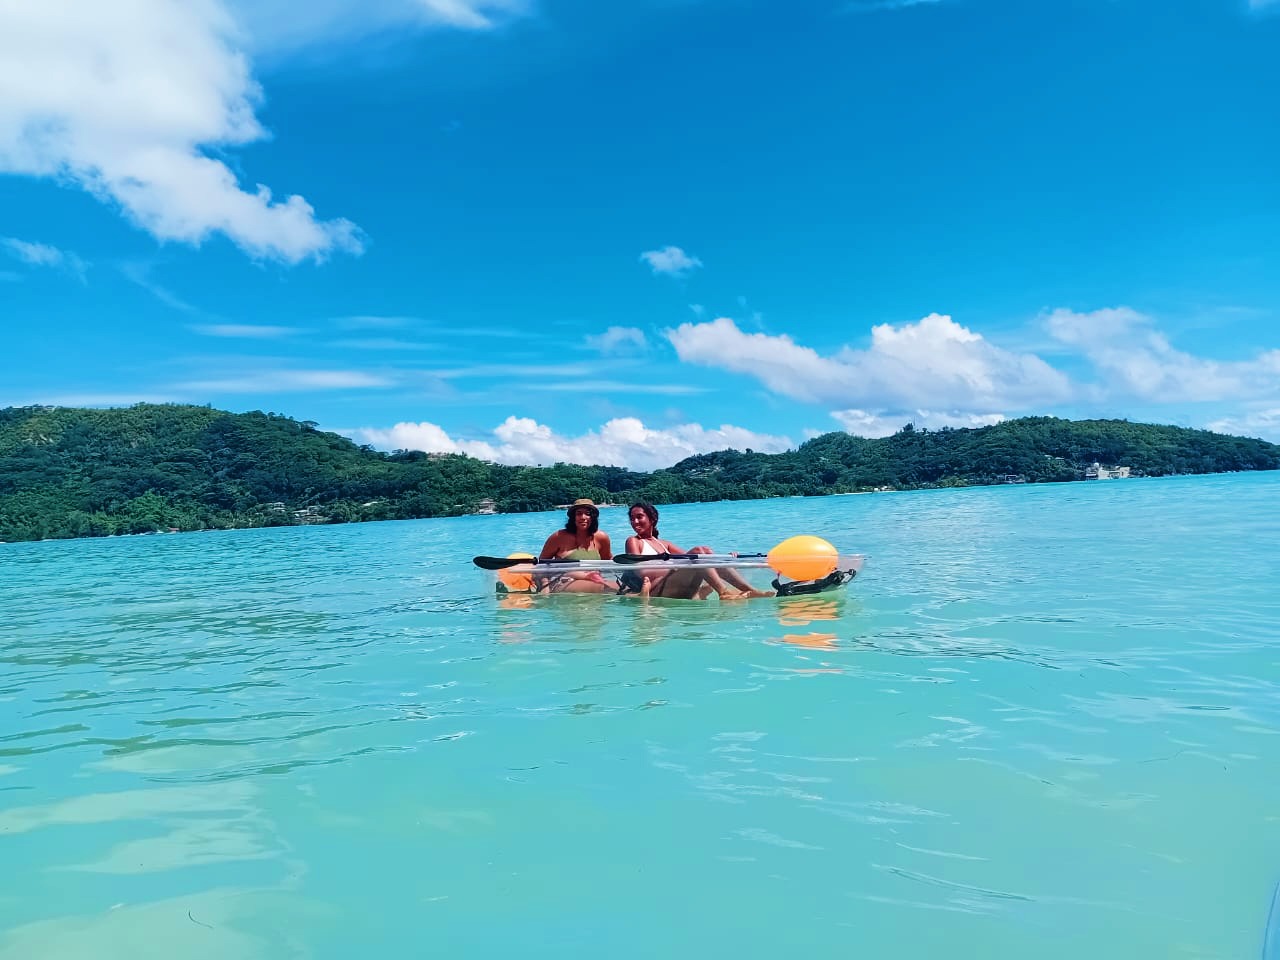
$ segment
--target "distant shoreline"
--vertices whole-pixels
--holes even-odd
[[[9,542],[277,526],[319,525],[471,515],[502,515],[562,510],[582,496],[610,511],[640,500],[665,505],[1014,485],[1280,470],[1280,445],[1199,430],[1117,421],[1078,421],[1035,416],[979,428],[917,430],[909,424],[892,436],[871,440],[836,431],[779,454],[726,450],[689,457],[670,467],[650,472],[559,464],[548,467],[508,466],[457,454],[383,453],[274,413],[232,414],[205,406],[141,404],[126,408],[94,409],[34,407],[0,410],[0,540]]]
[[[473,513],[428,517],[374,519],[342,523],[265,525],[124,533],[93,537],[61,537],[22,541],[0,541],[0,546],[17,546],[25,544],[80,541],[129,540],[146,537],[167,537],[194,534],[234,533],[255,530],[300,530],[304,528],[326,529],[365,524],[414,522],[420,520],[451,521],[474,521],[494,517],[506,519],[521,516],[534,517],[544,515],[553,517],[563,512],[557,506],[538,511],[526,511],[518,513],[486,514]],[[1073,481],[1028,485],[990,484],[957,487],[927,487],[878,491],[861,491],[809,496],[757,498],[660,504],[663,509],[678,507],[698,508],[735,503],[765,503],[770,500],[785,499],[821,500],[827,497],[861,496],[875,494],[923,494],[988,491],[1005,487],[1060,488],[1077,482]],[[1200,480],[1249,475],[1269,478],[1280,484],[1280,471],[1222,471],[1211,473],[1129,478],[1135,481],[1167,481]],[[623,504],[611,504],[615,509]],[[1102,486],[1090,482],[1091,487]]]

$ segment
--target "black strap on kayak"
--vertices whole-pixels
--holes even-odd
[[[827,576],[817,580],[782,583],[777,577],[772,581],[772,585],[779,597],[802,595],[817,593],[842,585],[857,576],[855,570],[840,571],[836,570]]]
[[[641,594],[643,587],[643,580],[639,573],[630,570],[625,572],[618,577],[619,586],[617,592],[620,596],[629,593]]]

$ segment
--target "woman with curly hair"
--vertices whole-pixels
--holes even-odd
[[[774,596],[774,592],[755,589],[735,569],[727,568],[675,568],[669,571],[645,571],[643,576],[634,571],[622,579],[622,591],[637,592],[644,596],[686,599],[704,599],[714,590],[722,600]],[[628,554],[657,555],[664,553],[714,553],[709,546],[699,546],[686,551],[659,536],[658,527],[659,512],[653,504],[639,500],[629,508],[629,520],[634,532],[626,541],[625,549]]]

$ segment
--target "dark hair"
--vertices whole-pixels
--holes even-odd
[[[568,519],[563,529],[567,532],[575,534],[577,533],[575,518],[576,513],[580,510],[587,510],[591,515],[591,522],[588,529],[591,534],[595,534],[599,529],[599,511],[586,506],[578,506],[576,507],[570,507],[567,512]]]
[[[632,511],[638,508],[642,510],[647,516],[651,522],[653,538],[659,537],[658,526],[659,512],[655,506],[645,501],[639,501],[632,504],[628,510],[628,519],[630,519]]]

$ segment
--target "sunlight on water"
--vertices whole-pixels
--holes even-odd
[[[561,520],[551,514],[0,546],[0,837],[7,877],[0,887],[0,959],[406,956],[766,956],[797,949],[817,957],[1259,957],[1280,860],[1280,524],[1276,475],[1244,475],[664,507],[662,531],[680,543],[756,552],[796,533],[817,533],[870,559],[864,574],[839,593],[721,605],[571,597],[498,599],[470,556],[534,549]],[[625,511],[604,510],[601,522],[616,539],[625,533]]]

